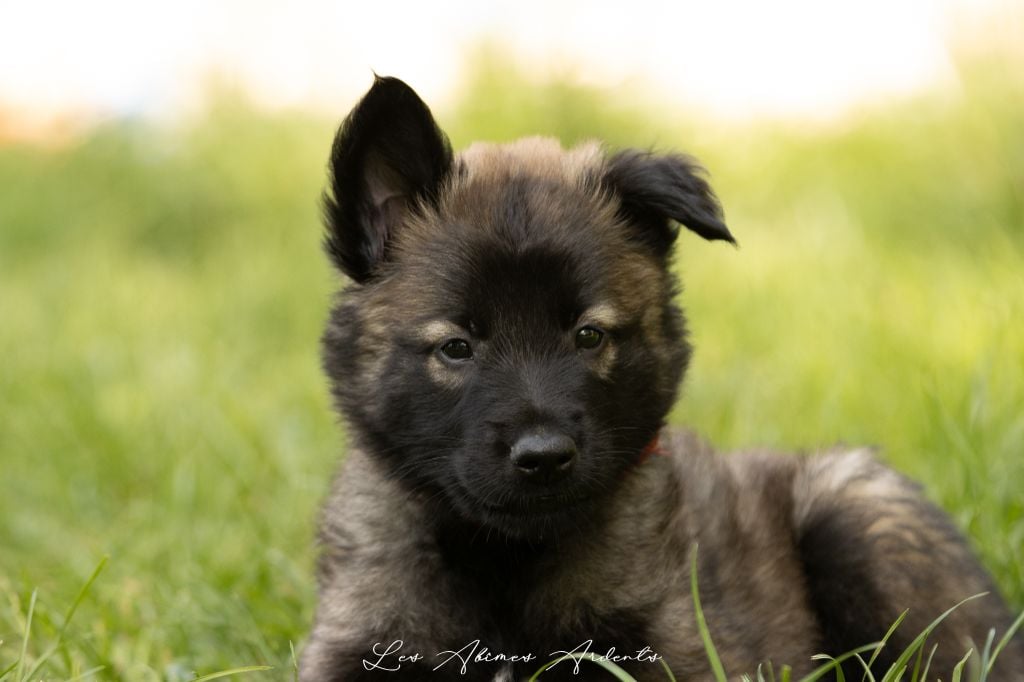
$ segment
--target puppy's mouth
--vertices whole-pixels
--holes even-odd
[[[535,515],[555,515],[565,512],[570,512],[588,503],[590,498],[580,493],[560,493],[537,494],[524,496],[518,496],[498,502],[494,502],[483,500],[478,501],[488,512],[513,516],[529,517]]]
[[[507,535],[521,537],[552,536],[591,524],[589,520],[601,516],[601,501],[609,491],[608,476],[593,470],[601,462],[600,457],[592,457],[589,452],[581,452],[574,466],[562,471],[557,460],[540,463],[549,470],[535,472],[516,462],[492,457],[493,452],[486,451],[457,459],[454,466],[447,470],[447,483],[443,489],[453,511],[464,520],[501,531]]]
[[[470,520],[503,532],[512,537],[527,538],[547,538],[585,527],[588,519],[592,517],[593,499],[589,496],[577,491],[556,492],[509,496],[498,500],[482,498],[463,491],[463,504],[458,505],[464,516]]]

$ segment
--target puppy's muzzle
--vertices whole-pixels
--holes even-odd
[[[541,484],[553,483],[567,476],[574,467],[577,457],[577,447],[575,441],[566,434],[548,429],[533,429],[521,435],[511,447],[510,460],[518,475],[528,480]]]

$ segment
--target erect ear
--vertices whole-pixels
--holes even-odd
[[[326,227],[325,248],[337,267],[357,282],[363,282],[371,278],[378,265],[387,258],[390,242],[409,212],[416,209],[418,201],[432,201],[452,164],[452,153],[448,140],[437,126],[427,106],[409,86],[395,78],[376,77],[373,86],[344,121],[335,137],[330,158],[330,188],[323,198]]]
[[[620,197],[622,217],[635,227],[637,239],[650,246],[661,256],[667,255],[677,235],[677,231],[669,221],[675,221],[708,240],[723,240],[736,244],[735,240],[724,223],[720,204],[703,175],[704,171],[693,159],[680,155],[660,155],[634,150],[625,150],[615,154],[608,159],[604,182]]]

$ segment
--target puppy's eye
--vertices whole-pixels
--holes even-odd
[[[580,328],[576,333],[575,342],[577,349],[587,350],[596,349],[603,342],[604,333],[598,329],[588,326]]]
[[[472,348],[468,342],[462,339],[453,339],[446,342],[439,350],[447,359],[455,361],[462,361],[471,359],[473,356]]]

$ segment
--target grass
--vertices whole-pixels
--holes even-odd
[[[273,666],[240,679],[287,679],[313,613],[312,535],[316,509],[344,445],[318,367],[317,342],[330,294],[339,283],[320,254],[317,201],[335,121],[294,113],[267,115],[227,92],[203,116],[166,128],[139,121],[113,121],[68,147],[0,147],[0,673],[12,666],[7,678],[184,681],[245,666]],[[477,137],[504,139],[528,132],[690,150],[709,167],[741,250],[682,236],[677,259],[697,353],[673,422],[691,425],[720,445],[808,448],[840,442],[878,444],[896,467],[919,479],[964,528],[1016,610],[1024,606],[1024,323],[1024,70],[970,56],[962,58],[960,94],[929,93],[868,111],[840,126],[795,129],[783,123],[740,126],[691,119],[644,100],[559,82],[535,83],[489,56],[454,107],[437,113],[458,147]],[[97,580],[89,579],[103,556],[111,557]],[[75,604],[73,625],[58,605]]]

